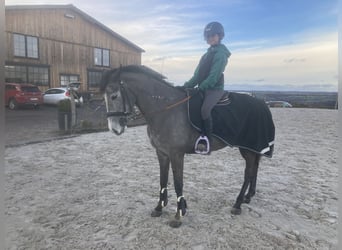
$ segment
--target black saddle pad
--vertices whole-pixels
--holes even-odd
[[[272,157],[274,145],[275,129],[271,113],[264,101],[245,94],[227,92],[222,103],[221,101],[216,105],[212,111],[213,127],[213,135],[231,147],[245,148],[268,157]],[[199,92],[195,90],[187,90],[187,94],[191,96],[190,100],[188,102],[188,115],[190,122],[194,128],[201,131],[202,125],[200,110],[204,96]]]

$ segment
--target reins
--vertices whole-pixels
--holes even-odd
[[[170,109],[179,105],[183,103],[184,102],[188,101],[191,97],[192,96],[188,96],[183,99],[173,104],[167,106],[165,109],[166,110]]]
[[[165,111],[169,110],[178,106],[183,103],[187,101],[192,97],[190,96],[188,96],[179,101],[175,103],[168,105],[162,109],[160,110],[153,111],[148,113],[141,113],[145,116],[149,116],[164,112]]]

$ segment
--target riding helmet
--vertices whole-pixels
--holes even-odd
[[[217,22],[209,22],[211,23],[207,24],[204,30],[204,39],[206,40],[211,36],[213,36],[217,34],[219,35],[220,40],[222,40],[224,36],[224,29],[221,23]]]

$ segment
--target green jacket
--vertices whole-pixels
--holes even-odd
[[[193,77],[189,81],[185,82],[184,87],[188,88],[192,88],[198,85],[199,89],[203,90],[210,89],[224,89],[223,73],[227,64],[229,58],[231,54],[224,44],[219,44],[214,46],[209,47],[206,53],[202,57],[195,71]]]

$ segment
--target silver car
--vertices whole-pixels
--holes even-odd
[[[292,108],[292,105],[289,103],[285,101],[267,101],[266,104],[267,105],[270,107],[277,107],[288,108]]]
[[[62,100],[67,99],[71,99],[71,94],[72,96],[73,94],[76,105],[80,106],[83,102],[83,98],[75,91],[73,90],[71,91],[67,88],[62,87],[58,88],[53,88],[46,90],[43,96],[43,103],[46,104],[56,105]]]

